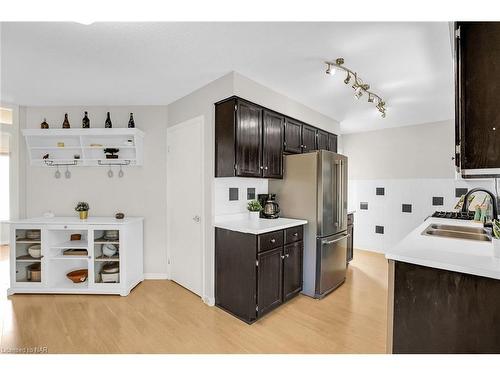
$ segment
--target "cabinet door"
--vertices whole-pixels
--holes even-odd
[[[263,148],[262,152],[263,158],[263,177],[272,178],[282,178],[282,169],[283,161],[282,157],[283,149],[283,139],[284,117],[275,113],[268,111],[264,111],[263,118]]]
[[[262,156],[261,152],[262,126],[262,109],[246,102],[238,101],[237,108],[236,135],[236,176],[249,177],[261,177]]]
[[[329,136],[328,132],[322,131],[323,130],[318,130],[317,133],[317,148],[320,150],[329,150]]]
[[[313,151],[317,149],[316,140],[316,129],[312,127],[307,125],[303,125],[302,128],[302,152],[309,152]]]
[[[280,305],[282,300],[282,267],[283,263],[282,258],[282,252],[283,248],[277,248],[275,249],[264,252],[258,254],[258,291],[257,296],[258,312],[258,316],[261,316]]]
[[[337,135],[330,133],[328,135],[328,150],[336,153],[338,152],[337,137]]]
[[[286,301],[293,297],[302,290],[302,284],[303,280],[302,273],[303,268],[302,264],[303,254],[303,242],[301,241],[284,246],[283,287],[283,300]]]
[[[284,143],[284,151],[290,153],[301,153],[302,151],[301,131],[302,125],[298,122],[288,118],[285,120]]]
[[[455,118],[459,120],[459,125],[461,156],[461,169],[500,168],[500,107],[497,102],[500,95],[500,85],[492,83],[500,81],[500,47],[500,22],[465,22],[459,24],[460,32],[457,55],[458,56],[456,96],[457,102]],[[497,174],[499,171],[491,172]]]
[[[353,225],[349,225],[347,228],[347,232],[349,236],[348,238],[347,245],[347,249],[346,260],[348,264],[353,258]]]

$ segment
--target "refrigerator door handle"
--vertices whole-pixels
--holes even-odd
[[[341,237],[337,239],[328,241],[322,241],[322,244],[326,244],[325,245],[334,243],[344,239],[350,237],[350,234],[348,234],[346,235]]]

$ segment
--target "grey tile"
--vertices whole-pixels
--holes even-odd
[[[435,206],[443,206],[444,204],[444,197],[432,197],[432,205]]]
[[[412,211],[412,205],[410,204],[402,204],[402,212],[409,213],[413,212]]]
[[[468,192],[468,188],[456,188],[455,192],[455,196],[458,198],[459,198],[464,195]]]
[[[237,188],[229,188],[229,200],[232,201],[237,201],[239,198],[239,189]]]
[[[368,202],[360,202],[360,210],[368,210]]]
[[[247,200],[251,200],[255,199],[255,188],[247,188]]]
[[[384,234],[384,226],[377,226],[379,225],[375,226],[375,233],[380,234]]]
[[[385,195],[385,188],[381,187],[377,187],[376,190],[376,195]]]

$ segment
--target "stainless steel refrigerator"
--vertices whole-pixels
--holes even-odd
[[[284,175],[282,180],[269,180],[269,192],[276,194],[282,216],[289,218],[306,219],[309,223],[305,226],[304,239],[303,286],[303,293],[312,297],[321,298],[338,287],[345,281],[346,273],[346,255],[348,238],[347,229],[347,157],[333,152],[322,150],[303,154],[289,155],[284,156]]]

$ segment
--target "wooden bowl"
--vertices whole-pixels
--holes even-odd
[[[80,269],[68,273],[66,276],[74,283],[78,283],[85,282],[88,276],[88,269]]]
[[[70,239],[72,241],[80,241],[81,239],[81,234],[71,234]]]

